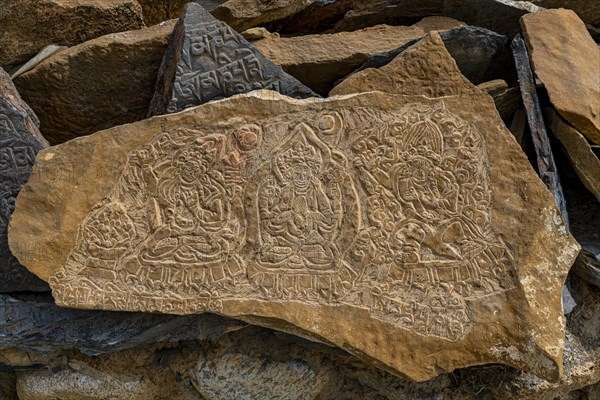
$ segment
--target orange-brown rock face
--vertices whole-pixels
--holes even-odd
[[[56,301],[65,307],[156,312],[179,314],[213,312],[336,345],[383,369],[420,381],[457,368],[487,363],[506,363],[554,380],[561,376],[564,323],[561,301],[562,285],[579,247],[564,228],[553,200],[502,123],[489,96],[476,92],[433,99],[422,96],[396,96],[376,92],[325,100],[295,100],[266,90],[206,104],[189,110],[107,130],[42,151],[35,165],[33,175],[19,196],[9,231],[10,248],[24,265],[51,284]]]
[[[520,20],[529,51],[533,69],[546,88],[550,99],[560,114],[589,139],[600,145],[600,50],[587,31],[584,24],[572,10],[558,9],[524,15]]]
[[[0,6],[0,19],[2,27],[0,31],[0,67],[8,70],[26,61],[47,45],[52,44],[71,46],[106,34],[140,28],[144,26],[141,7],[136,1],[128,0],[80,0],[76,1],[60,0],[3,0]]]

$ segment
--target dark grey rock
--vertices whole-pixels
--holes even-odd
[[[90,355],[130,348],[163,341],[202,340],[218,337],[225,333],[244,327],[245,323],[211,314],[179,316],[159,314],[95,311],[68,309],[61,308],[55,305],[49,294],[29,294],[16,297],[4,294],[0,296],[0,349],[12,348],[39,353],[44,353],[64,349],[76,349]]]
[[[439,33],[444,43],[445,47],[455,60],[462,74],[474,84],[479,84],[489,79],[487,72],[491,65],[498,61],[499,54],[507,58],[510,56],[501,51],[508,41],[507,37],[483,28],[472,26],[466,26],[444,31]],[[369,68],[379,68],[387,64],[404,51],[421,39],[415,39],[396,49],[370,57],[362,66],[353,73]]]
[[[214,100],[223,98],[257,89],[271,89],[288,96],[297,98],[318,97],[315,93],[266,58],[253,46],[225,23],[216,19],[197,3],[189,3],[177,24],[171,37],[168,48],[159,71],[155,94],[149,109],[149,116],[176,112]]]
[[[470,25],[479,26],[508,36],[511,38],[520,31],[519,19],[523,15],[530,12],[536,12],[544,9],[530,3],[524,1],[506,0],[444,0],[443,14],[450,17],[460,20]]]
[[[17,195],[29,177],[36,153],[49,145],[39,131],[39,121],[31,109],[24,103],[13,84],[8,74],[0,67],[0,292],[8,292],[29,290],[34,291],[42,291],[49,290],[47,284],[26,270],[11,253],[8,246],[8,225],[13,211]]]

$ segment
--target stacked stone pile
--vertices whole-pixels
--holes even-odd
[[[0,0],[0,399],[317,399],[541,399],[582,400],[600,397],[600,3],[560,0],[513,1],[509,0],[240,0],[158,1],[93,0]]]

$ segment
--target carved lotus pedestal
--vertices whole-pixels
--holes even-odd
[[[418,96],[396,96],[375,92],[329,99],[295,100],[266,90],[209,103],[183,112],[109,129],[40,152],[31,179],[20,194],[11,224],[10,245],[21,262],[51,285],[57,303],[66,307],[182,314],[208,312],[229,316],[334,345],[393,373],[420,381],[457,368],[488,363],[505,363],[554,381],[561,375],[564,332],[561,291],[566,274],[579,249],[563,225],[553,201],[498,116],[490,97],[478,92],[435,99]],[[24,242],[33,246],[37,251],[25,251]]]

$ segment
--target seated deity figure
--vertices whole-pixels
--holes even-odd
[[[205,265],[218,265],[224,261],[235,245],[240,225],[232,214],[227,197],[224,178],[221,172],[210,166],[219,158],[224,139],[218,135],[210,135],[193,141],[179,150],[169,165],[158,172],[152,170],[152,164],[145,164],[143,168],[147,183],[156,200],[160,215],[157,217],[163,223],[142,242],[138,249],[139,262],[146,265],[172,265],[191,264],[200,266]]]
[[[262,265],[294,269],[325,270],[334,269],[337,251],[333,241],[341,223],[340,208],[341,197],[334,195],[340,192],[339,184],[325,181],[322,174],[331,162],[328,150],[324,145],[319,147],[317,138],[307,125],[302,125],[291,139],[281,147],[272,164],[272,173],[263,180],[259,188],[259,211],[261,238],[260,260]]]

